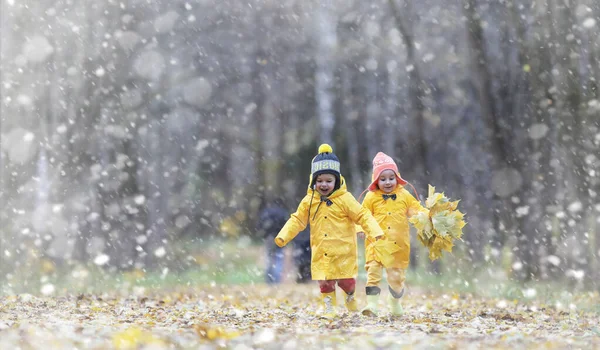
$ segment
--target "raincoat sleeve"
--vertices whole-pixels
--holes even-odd
[[[305,197],[301,202],[296,211],[296,212],[292,214],[283,227],[276,236],[275,241],[276,245],[280,247],[284,247],[286,245],[298,235],[302,231],[306,228],[308,220],[308,214],[309,198]]]
[[[355,231],[357,234],[363,232],[362,226],[361,226],[357,224],[355,224]]]
[[[368,237],[374,240],[376,238],[384,235],[384,234],[377,222],[369,210],[358,202],[352,195],[348,193],[348,200],[346,200],[348,211],[349,217],[357,224],[361,226],[367,237]],[[365,197],[365,201],[367,200]]]
[[[362,207],[366,208],[368,210],[372,213],[373,213],[372,202],[371,198],[373,197],[371,196],[369,191],[363,200],[362,205]],[[358,233],[364,232],[364,231],[363,227],[359,224],[355,224],[355,232]]]
[[[406,190],[406,195],[405,197],[407,201],[407,217],[409,218],[419,213],[420,212],[427,212],[427,209],[422,206],[420,202],[407,191]]]

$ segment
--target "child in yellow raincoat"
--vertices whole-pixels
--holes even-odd
[[[298,207],[275,238],[275,242],[279,247],[283,247],[296,237],[310,223],[311,265],[312,280],[318,280],[324,309],[323,317],[330,318],[336,316],[336,283],[345,293],[345,305],[349,311],[358,311],[357,304],[354,296],[356,280],[358,270],[357,237],[355,233],[355,224],[360,225],[370,238],[374,241],[383,236],[383,232],[369,211],[361,206],[360,204],[347,189],[345,180],[340,173],[340,162],[329,145],[324,144],[319,147],[318,153],[312,160],[310,183],[307,193]]]
[[[365,243],[365,256],[367,276],[366,290],[367,300],[367,306],[361,311],[363,315],[372,316],[377,316],[380,291],[379,285],[385,267],[387,274],[387,280],[390,294],[389,303],[392,315],[399,316],[403,314],[403,309],[400,303],[400,298],[404,295],[405,287],[406,270],[409,264],[410,250],[409,218],[421,211],[427,211],[404,187],[408,182],[401,177],[396,164],[392,158],[380,151],[373,160],[372,182],[369,187],[362,205],[371,212],[384,232],[386,243],[393,244],[394,251],[384,264],[382,255],[378,254],[374,249],[379,245],[367,236]],[[356,228],[360,233],[360,228]]]

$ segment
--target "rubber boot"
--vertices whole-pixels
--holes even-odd
[[[322,318],[331,319],[336,317],[337,316],[336,309],[336,293],[334,290],[333,292],[327,293],[321,293],[323,312],[321,316]]]
[[[361,311],[362,315],[373,317],[377,317],[378,310],[379,294],[375,295],[367,295],[367,304]]]
[[[403,308],[400,302],[400,298],[394,298],[394,297],[390,295],[388,300],[389,304],[390,311],[393,316],[401,316],[405,313],[404,312]]]
[[[357,301],[356,301],[354,293],[352,294],[346,294],[345,301],[345,305],[348,311],[350,312],[354,312],[358,311]]]

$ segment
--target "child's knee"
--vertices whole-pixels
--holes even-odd
[[[404,287],[405,278],[405,274],[404,270],[400,269],[396,269],[392,270],[388,270],[387,272],[388,276],[388,279],[387,277],[389,287],[395,291],[400,292]]]
[[[335,280],[322,280],[318,281],[321,293],[329,293],[335,291]]]
[[[343,291],[347,294],[351,294],[354,292],[356,284],[356,280],[354,278],[350,278],[348,279],[342,279],[338,280],[338,284]]]

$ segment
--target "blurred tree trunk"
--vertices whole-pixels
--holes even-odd
[[[530,75],[535,82],[534,97],[532,108],[534,117],[534,127],[538,130],[546,130],[545,134],[541,133],[538,138],[530,136],[534,150],[533,154],[540,155],[534,159],[535,168],[529,174],[532,183],[533,191],[538,199],[538,203],[531,208],[532,212],[529,219],[536,227],[544,254],[540,262],[541,273],[553,278],[559,277],[560,272],[555,263],[557,244],[553,234],[552,222],[555,214],[556,200],[555,196],[557,179],[552,164],[554,156],[553,151],[559,143],[556,132],[558,121],[550,90],[556,85],[553,74],[554,56],[551,49],[552,37],[550,28],[552,28],[551,12],[547,3],[543,5],[546,10],[541,20],[542,25],[541,34],[531,46],[538,49],[537,56],[538,64],[531,64],[533,70]]]
[[[104,99],[104,92],[108,90],[107,75],[94,75],[101,62],[100,58],[101,41],[105,33],[106,28],[99,25],[100,21],[90,19],[103,19],[103,9],[100,3],[93,3],[87,0],[84,12],[84,17],[90,20],[85,33],[86,49],[86,58],[82,67],[82,73],[86,75],[82,96],[87,102],[79,110],[78,116],[83,122],[85,132],[95,136],[93,140],[94,144],[88,147],[91,165],[98,165],[103,169],[108,166],[108,162],[103,141],[100,137],[101,133],[98,129],[104,127],[101,110]],[[102,228],[106,227],[103,206],[108,203],[101,187],[101,178],[93,178],[89,185],[91,189],[90,204],[92,211],[89,217],[93,223],[89,226],[92,230],[89,239],[95,242],[102,242],[104,247],[98,251],[94,250],[90,252],[97,255],[108,250],[109,240]]]
[[[410,105],[410,111],[411,119],[416,121],[417,128],[416,133],[418,136],[414,149],[418,156],[415,163],[410,165],[416,175],[417,179],[414,184],[417,189],[422,193],[428,193],[424,191],[428,182],[429,174],[427,161],[428,157],[428,150],[426,136],[426,130],[424,116],[425,107],[423,101],[424,95],[422,84],[423,84],[416,51],[417,50],[415,40],[414,25],[408,24],[415,20],[417,14],[412,11],[411,1],[407,0],[403,2],[404,11],[401,12],[395,0],[388,0],[388,4],[396,26],[402,37],[406,50],[406,57],[408,76],[408,97]],[[417,249],[411,249],[411,266],[416,268],[418,264]],[[439,263],[435,263],[430,265],[434,272],[438,273],[440,269]]]
[[[265,190],[268,198],[273,199],[281,195],[281,160],[282,132],[284,128],[282,112],[282,102],[284,99],[285,88],[278,77],[282,76],[276,68],[277,62],[280,58],[276,57],[272,52],[268,54],[263,85],[266,103],[262,110],[265,121],[263,125],[262,138],[264,144]]]
[[[71,185],[71,190],[76,191],[81,188],[88,188],[81,197],[89,207],[87,212],[80,212],[79,224],[80,229],[74,243],[74,259],[84,262],[89,257],[88,247],[92,238],[99,232],[99,221],[92,219],[91,212],[97,215],[98,211],[91,211],[92,207],[96,205],[95,185],[89,176],[91,167],[94,162],[91,158],[96,156],[86,144],[90,141],[85,137],[92,132],[96,116],[91,113],[92,109],[90,103],[81,103],[90,97],[96,82],[92,80],[90,74],[93,70],[94,60],[89,58],[96,58],[92,46],[87,44],[93,37],[93,26],[90,24],[82,27],[86,30],[81,34],[86,40],[75,40],[73,60],[73,66],[80,67],[82,73],[70,78],[69,91],[69,108],[68,115],[73,125],[66,131],[70,141],[67,145],[68,161],[67,169],[76,186]],[[91,23],[94,14],[91,10],[89,1],[85,0],[77,3],[75,10],[79,12],[83,23]]]
[[[365,135],[366,147],[368,159],[372,159],[380,149],[382,135],[380,127],[380,119],[382,118],[381,111],[378,101],[378,78],[373,70],[364,75],[366,75],[362,80],[366,85],[365,92],[366,90],[364,109],[366,131],[364,131]],[[371,54],[368,60],[376,60]]]
[[[587,33],[589,40],[589,51],[590,55],[589,59],[594,75],[592,84],[595,94],[593,97],[596,99],[588,102],[588,109],[587,113],[589,132],[598,135],[600,132],[600,126],[597,121],[598,109],[598,105],[600,97],[600,36],[598,36],[598,28],[600,24],[600,1],[588,0],[587,3],[591,9],[589,16],[585,21],[595,20],[595,26],[586,27]],[[600,155],[600,141],[597,136],[589,139],[594,140],[593,149],[586,157],[589,166],[588,173],[590,181],[589,197],[597,202],[594,205],[597,213],[599,208],[600,188]],[[594,283],[594,288],[599,289],[598,281],[600,281],[600,227],[597,216],[588,211],[590,227],[590,253],[592,261],[590,267],[592,273],[590,278]]]
[[[386,65],[386,92],[383,94],[385,103],[385,118],[383,121],[383,131],[382,135],[383,140],[382,145],[382,150],[397,161],[395,149],[399,125],[398,110],[399,97],[398,84],[399,76],[397,62],[395,61],[389,61]]]
[[[255,56],[255,63],[252,70],[252,99],[255,103],[254,122],[254,128],[253,132],[254,136],[254,156],[257,175],[256,190],[255,196],[261,202],[265,200],[264,191],[266,186],[265,182],[265,172],[264,161],[265,161],[262,130],[264,129],[264,116],[262,112],[266,99],[264,93],[262,74],[262,63],[265,59],[266,55],[259,41],[255,44],[258,46]]]
[[[558,201],[567,215],[565,219],[572,222],[566,228],[566,222],[562,224],[560,240],[570,249],[568,268],[583,269],[588,265],[586,227],[583,208],[588,208],[590,203],[585,200],[590,197],[587,192],[589,183],[586,178],[585,155],[582,144],[584,134],[582,116],[584,112],[582,107],[583,99],[582,85],[579,73],[579,59],[573,10],[567,3],[557,0],[549,0],[548,5],[553,17],[552,35],[556,49],[556,87],[555,91],[556,99],[556,105],[560,122],[558,126],[558,137],[561,142],[560,153],[561,165],[558,177],[562,180],[559,184]]]
[[[579,261],[579,268],[584,270],[587,276],[597,274],[598,252],[595,247],[597,214],[584,208],[594,208],[597,203],[595,188],[598,182],[596,172],[597,155],[600,154],[600,148],[597,137],[600,128],[598,111],[594,106],[598,103],[597,96],[596,73],[600,70],[600,66],[596,60],[597,54],[591,38],[597,36],[593,29],[598,26],[597,21],[591,26],[590,21],[600,19],[592,17],[594,5],[587,0],[583,0],[579,6],[571,10],[571,27],[575,37],[572,42],[571,67],[574,71],[573,78],[580,94],[580,99],[576,115],[575,141],[578,152],[575,157],[575,174],[580,181],[577,187],[577,199],[581,204],[581,211],[578,215],[580,219],[579,239],[583,244],[585,258]]]
[[[540,261],[539,252],[542,241],[540,235],[542,227],[537,227],[543,217],[541,197],[536,195],[541,189],[538,177],[541,165],[538,160],[530,159],[531,155],[540,151],[538,143],[527,134],[515,137],[512,141],[512,150],[510,157],[513,161],[512,165],[519,169],[523,175],[523,183],[515,197],[519,198],[518,202],[512,205],[513,212],[517,213],[515,232],[517,240],[517,246],[513,248],[517,262],[522,263],[522,268],[516,269],[515,274],[522,280],[528,280],[538,277],[540,273]],[[521,18],[528,18],[531,14],[522,12],[522,5],[516,0],[512,0],[507,3],[508,10],[511,12],[512,26],[515,30],[515,43],[517,54],[517,63],[515,68],[515,85],[510,88],[512,112],[509,118],[520,121],[526,125],[530,125],[530,130],[537,127],[536,116],[540,99],[538,91],[543,91],[539,77],[544,71],[538,71],[540,65],[538,55],[529,48],[537,43],[529,43],[530,30]]]
[[[362,178],[360,169],[359,150],[358,129],[356,124],[358,115],[354,110],[353,85],[351,71],[350,67],[344,65],[341,70],[341,105],[342,111],[344,132],[346,136],[346,145],[348,152],[348,167],[351,180],[351,190],[356,197],[363,191]]]
[[[145,189],[145,195],[147,206],[147,242],[145,248],[145,267],[149,269],[154,269],[160,267],[158,259],[162,258],[168,247],[165,247],[168,238],[167,227],[167,206],[169,193],[164,175],[166,171],[164,153],[167,148],[165,143],[166,137],[166,131],[162,120],[168,112],[160,106],[154,112],[158,118],[153,121],[148,129],[147,141],[145,148],[148,152],[149,156],[149,177]]]
[[[334,84],[333,80],[334,76],[335,65],[334,56],[337,45],[336,25],[337,21],[331,10],[331,2],[328,0],[318,5],[316,17],[317,39],[315,85],[315,96],[317,103],[317,108],[316,112],[319,128],[319,132],[318,143],[330,143],[336,152],[332,133],[334,126],[335,120],[333,112]]]
[[[422,84],[423,84],[416,51],[415,35],[413,25],[408,24],[414,22],[417,14],[412,11],[411,0],[403,1],[404,9],[401,13],[395,0],[388,0],[389,7],[394,19],[395,24],[401,35],[406,48],[407,71],[409,71],[408,94],[412,119],[416,121],[417,127],[416,133],[418,136],[414,149],[418,155],[417,164],[410,164],[411,168],[415,169],[418,178],[416,187],[422,191],[428,181],[429,172],[427,163],[428,155],[424,115],[425,107],[423,102],[424,94]]]
[[[476,9],[477,4],[475,0],[463,0],[463,8],[467,23],[467,33],[470,49],[471,47],[471,59],[473,63],[476,84],[478,93],[479,105],[483,119],[487,127],[486,133],[490,133],[489,138],[489,151],[493,156],[492,172],[508,166],[509,162],[505,143],[497,114],[492,87],[492,77],[488,67],[488,60],[486,56],[485,41],[483,30],[481,22],[481,18]],[[500,225],[498,214],[502,208],[502,200],[494,193],[491,205],[494,216],[494,230],[495,234],[502,234],[503,229]],[[493,239],[493,237],[482,237],[479,239],[474,239],[471,246],[475,261],[481,261],[484,244],[487,239]]]
[[[1,141],[8,134],[9,128],[9,119],[7,116],[16,108],[4,102],[9,95],[10,89],[10,85],[3,83],[0,86],[0,117],[0,208],[6,208],[13,207],[10,189],[14,188],[11,173],[11,161],[7,152],[4,152]],[[0,51],[0,76],[4,80],[9,81],[14,73],[13,66],[9,61],[12,60],[13,52],[16,52],[15,44],[18,39],[17,35],[20,28],[20,22],[24,16],[18,16],[14,8],[8,7],[4,1],[0,13]],[[8,225],[11,214],[9,210],[0,210],[0,251],[0,285],[4,285],[5,274],[12,270],[14,265],[10,258],[7,256],[7,252],[11,252],[11,248],[10,230],[12,225]]]
[[[596,25],[592,28],[589,29],[587,33],[589,49],[589,62],[591,66],[591,70],[593,73],[593,78],[591,82],[591,87],[595,95],[596,99],[600,99],[600,62],[599,58],[600,54],[600,37],[598,37],[597,33],[594,29],[598,29],[598,19],[600,19],[600,2],[593,0],[589,0],[588,2],[592,10],[589,17],[590,18],[596,21]]]

